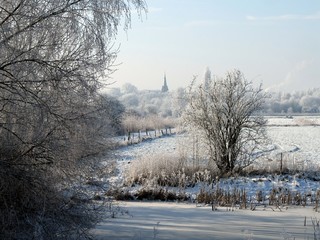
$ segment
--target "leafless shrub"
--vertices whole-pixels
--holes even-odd
[[[215,176],[213,171],[205,167],[198,166],[194,167],[187,159],[183,158],[179,155],[169,154],[163,154],[161,155],[157,155],[143,156],[131,163],[130,167],[126,173],[126,185],[131,185],[138,184],[146,186],[148,185],[153,186],[171,186],[183,188],[193,185],[200,182],[205,182],[210,183]]]
[[[120,201],[130,200],[134,200],[134,198],[130,192],[128,191],[126,191],[118,189],[110,189],[104,194],[106,195],[114,198],[115,200]]]
[[[42,173],[36,168],[27,170],[23,168],[9,166],[1,168],[0,178],[3,179],[5,170],[6,181],[2,181],[1,191],[0,208],[1,215],[0,222],[1,229],[0,237],[3,239],[33,239],[31,238],[41,239],[80,238],[90,238],[89,230],[96,223],[101,220],[102,215],[103,203],[97,204],[90,200],[90,195],[83,193],[79,195],[80,192],[78,188],[69,189],[66,197],[66,192],[61,189],[57,188],[55,179],[45,174],[54,174],[50,170]]]
[[[184,117],[186,124],[200,130],[203,134],[203,138],[207,147],[208,153],[208,158],[215,163],[220,172],[220,176],[232,174],[248,166],[253,163],[255,159],[252,153],[254,153],[265,139],[265,133],[264,128],[266,121],[259,113],[263,108],[267,96],[262,90],[261,86],[256,89],[252,86],[252,83],[248,82],[239,70],[235,70],[227,73],[224,78],[218,78],[206,82],[198,87],[195,87],[193,83],[190,87],[188,98],[189,104],[186,109]]]

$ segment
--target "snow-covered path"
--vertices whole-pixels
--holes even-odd
[[[226,208],[218,208],[218,211],[211,211],[211,207],[198,207],[194,204],[166,202],[122,202],[119,204],[128,210],[130,215],[126,216],[120,216],[114,219],[110,219],[103,222],[96,228],[94,232],[98,239],[131,240],[160,239],[172,240],[221,239],[302,239],[313,239],[313,228],[311,222],[311,218],[320,217],[319,213],[315,213],[311,208],[300,208],[289,207],[288,210],[284,209],[274,211],[270,208],[263,209],[262,207],[255,211],[245,210],[226,211]],[[305,216],[307,225],[308,226],[304,226]]]

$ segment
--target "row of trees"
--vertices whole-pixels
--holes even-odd
[[[171,129],[177,126],[178,124],[177,120],[172,118],[164,118],[154,114],[143,117],[144,116],[126,114],[123,118],[122,125],[124,132],[128,137],[128,140],[130,140],[130,135],[136,133],[140,134],[139,135],[140,141],[143,133],[146,136],[151,136],[152,132],[154,133],[152,136],[157,136],[157,134],[161,135],[166,134],[172,134]]]
[[[266,113],[285,113],[289,114],[300,113],[320,113],[320,91],[319,87],[314,89],[311,89],[307,91],[296,92],[290,93],[271,93],[271,97],[267,100],[266,107]]]
[[[111,96],[117,99],[125,106],[127,110],[133,112],[142,116],[152,115],[156,114],[162,117],[172,117],[177,118],[181,117],[182,112],[185,107],[187,103],[186,97],[186,93],[185,89],[181,88],[173,91],[168,92],[164,92],[153,90],[139,90],[133,85],[129,83],[125,83],[121,88],[114,88],[110,89],[107,93]]]
[[[153,91],[139,90],[133,85],[129,83],[125,83],[122,88],[114,88],[109,90],[108,94],[116,98],[128,109],[134,110],[137,113],[144,116],[150,114],[157,114],[164,117],[180,117],[183,109],[184,109],[187,103],[186,99],[186,90],[182,88],[165,93],[158,91]],[[301,114],[320,113],[320,89],[316,88],[305,91],[289,93],[281,92],[268,92],[268,97],[265,102],[263,109],[264,114]],[[208,79],[214,79],[209,68],[205,73],[203,85],[206,89],[208,85]]]
[[[132,8],[136,8],[140,11],[146,7],[143,0],[108,0],[0,0],[0,168],[0,239],[78,239],[88,236],[88,230],[100,217],[89,204],[90,196],[85,194],[81,186],[81,181],[89,171],[89,163],[81,160],[84,156],[105,149],[105,137],[113,132],[119,125],[119,119],[122,109],[116,100],[100,96],[97,92],[101,86],[100,79],[107,77],[111,70],[117,51],[112,49],[112,42],[120,23],[128,27]]]

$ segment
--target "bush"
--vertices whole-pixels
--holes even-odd
[[[0,172],[1,185],[0,190],[0,227],[0,239],[55,239],[90,238],[89,229],[93,227],[97,222],[101,220],[103,209],[98,207],[98,205],[103,206],[103,202],[98,204],[90,200],[90,196],[84,193],[79,194],[79,189],[75,188],[66,192],[56,187],[54,180],[50,175],[48,176],[30,169],[27,171],[23,169],[2,166]],[[2,181],[5,176],[6,180]]]
[[[143,188],[136,193],[135,196],[137,200],[151,200],[170,201],[177,201],[175,200],[181,201],[185,201],[189,199],[190,198],[186,195],[181,193],[174,193],[167,190],[165,190],[162,188],[157,188],[151,189],[147,188]]]
[[[113,197],[115,200],[119,201],[146,200],[150,200],[171,201],[186,201],[190,199],[190,197],[186,195],[186,194],[182,192],[176,193],[160,187],[154,188],[144,187],[135,192],[131,192],[127,190],[121,190],[117,189],[113,190],[108,190],[105,195],[109,197]]]
[[[210,183],[215,176],[215,173],[213,169],[209,169],[204,166],[194,166],[186,159],[178,155],[163,154],[163,155],[148,156],[144,156],[140,158],[133,161],[130,167],[126,172],[125,185],[130,186],[137,184],[145,186],[165,186],[185,188],[185,187],[192,186],[200,182],[205,182]]]

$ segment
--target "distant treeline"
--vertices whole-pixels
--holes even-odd
[[[268,113],[285,113],[290,114],[309,113],[307,114],[316,113],[320,113],[320,88],[315,88],[307,91],[297,91],[290,93],[280,92],[274,93],[276,92],[270,93],[270,97],[266,105],[265,111]]]
[[[176,118],[180,117],[187,104],[185,96],[186,90],[182,88],[164,93],[160,91],[150,90],[138,90],[133,84],[126,83],[120,88],[113,88],[107,94],[116,98],[124,105],[127,113],[130,112],[134,115],[146,116],[149,115],[157,115],[161,117],[171,117]],[[287,92],[270,92],[264,110],[265,114],[273,115],[284,114],[315,114],[320,113],[320,88],[316,88],[306,91],[297,91],[289,93]]]

